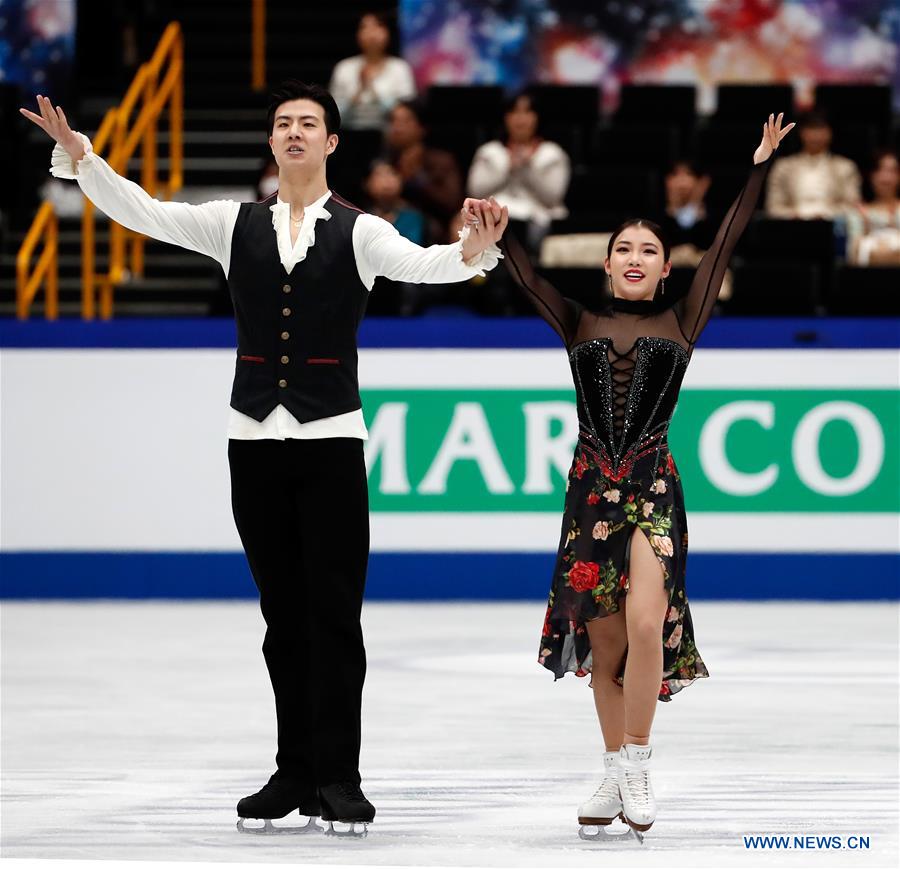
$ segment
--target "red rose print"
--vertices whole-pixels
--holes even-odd
[[[596,492],[591,491],[587,498],[587,503],[591,505],[597,504],[600,499]]]
[[[620,588],[625,588],[627,580],[626,574],[622,574],[620,578],[619,585]]]
[[[585,471],[588,470],[588,466],[586,462],[579,458],[576,462],[574,469],[574,473],[578,479],[582,478]]]
[[[667,468],[670,473],[675,473],[675,468],[673,459],[671,453],[667,453]]]
[[[576,592],[586,592],[592,590],[597,586],[599,579],[599,565],[593,562],[576,561],[568,573],[568,577],[570,585]]]
[[[661,684],[660,694],[665,696],[666,695],[670,695],[671,692],[667,682],[663,681]]]
[[[551,607],[548,606],[545,618],[543,627],[542,636],[550,636],[551,632],[551,629],[549,620],[551,611]]]
[[[633,494],[631,494],[630,496],[629,494],[627,501],[630,502],[634,502],[635,498]]]

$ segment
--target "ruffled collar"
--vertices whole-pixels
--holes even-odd
[[[295,242],[292,244],[290,234],[290,203],[282,200],[276,196],[276,201],[269,207],[272,214],[272,224],[275,231],[279,257],[287,273],[290,274],[296,264],[305,260],[309,248],[315,246],[315,227],[318,220],[330,220],[332,215],[324,206],[332,194],[329,190],[326,194],[304,208],[304,218]]]
[[[312,224],[319,219],[329,220],[332,214],[324,208],[325,203],[332,196],[331,191],[328,192],[311,204],[304,207],[304,217],[303,226],[307,225],[307,218],[312,218]],[[290,203],[280,199],[276,193],[276,200],[270,207],[273,225],[277,230],[279,221],[290,221]]]

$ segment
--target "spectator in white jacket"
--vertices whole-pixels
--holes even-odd
[[[342,126],[346,129],[385,129],[390,110],[399,100],[412,99],[417,95],[412,70],[404,59],[389,55],[390,29],[386,16],[369,11],[360,17],[357,32],[357,40],[361,54],[341,60],[333,70],[329,90],[337,103],[342,117]]]
[[[476,151],[468,177],[467,192],[469,196],[480,198],[494,197],[503,206],[508,207],[510,220],[525,223],[525,241],[532,252],[536,252],[552,221],[569,215],[563,201],[570,183],[571,165],[568,155],[557,143],[545,140],[539,135],[539,114],[533,98],[527,91],[517,95],[508,102],[504,116],[506,141],[493,140],[483,145]]]

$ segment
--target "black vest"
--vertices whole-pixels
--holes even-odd
[[[280,261],[270,207],[275,202],[274,196],[260,203],[242,203],[234,229],[228,280],[236,317],[238,349],[230,406],[260,422],[280,403],[301,423],[352,411],[361,408],[357,370],[357,332],[369,295],[358,274],[352,243],[353,226],[362,212],[333,194],[324,204],[332,219],[318,219],[315,226],[315,242],[289,275]]]

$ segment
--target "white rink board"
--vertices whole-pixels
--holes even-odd
[[[56,552],[240,552],[230,508],[226,432],[234,350],[7,349],[0,353],[0,391],[3,397],[0,480],[0,547],[3,551]],[[359,351],[362,389],[406,387],[571,388],[571,373],[561,350],[463,350],[371,349]],[[684,381],[688,389],[752,386],[897,388],[900,375],[896,350],[699,350]],[[900,525],[894,514],[792,514],[789,524],[779,514],[744,513],[710,514],[690,512],[692,552],[744,551],[747,539],[766,540],[767,551],[794,551],[801,540],[805,551],[830,552],[853,550],[896,552],[900,543]],[[431,515],[372,512],[372,551],[444,551],[449,538],[475,550],[505,552],[546,551],[559,532],[559,513],[518,514],[512,524],[501,514],[436,513]]]

